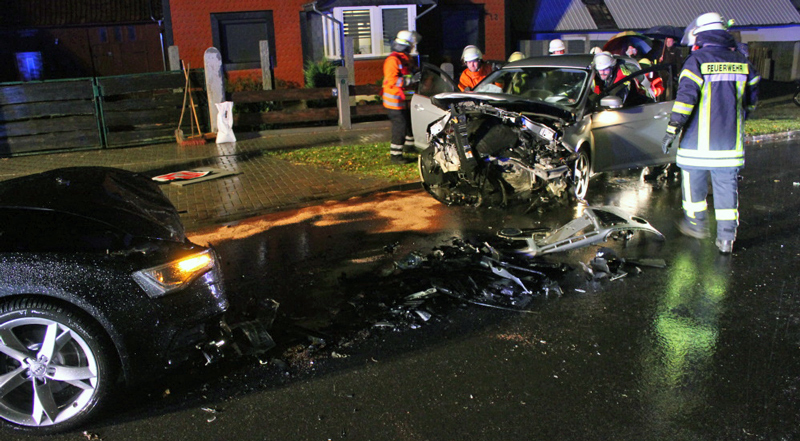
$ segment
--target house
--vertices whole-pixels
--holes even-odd
[[[522,50],[530,55],[543,54],[550,39],[561,38],[567,43],[567,52],[587,52],[621,30],[642,31],[656,25],[685,26],[699,14],[712,10],[736,21],[731,31],[743,42],[749,44],[765,78],[780,80],[800,79],[800,14],[793,0],[665,0],[657,3],[638,0],[191,0],[63,0],[57,3],[23,0],[6,0],[6,9],[0,19],[0,81],[64,78],[167,70],[166,49],[172,46],[192,68],[202,67],[205,50],[212,46],[219,48],[228,81],[244,78],[261,79],[260,41],[268,42],[271,75],[277,88],[304,86],[304,64],[324,59],[341,60],[343,52],[353,50],[356,84],[379,83],[390,41],[399,29],[417,30],[423,37],[417,48],[424,59],[434,64],[451,61],[459,70],[461,49],[471,43],[482,49],[486,59],[505,60],[513,51]],[[343,48],[343,41],[352,41],[352,48]]]
[[[657,25],[685,26],[700,14],[713,10],[735,20],[732,31],[740,40],[753,48],[766,78],[785,80],[798,78],[798,61],[800,57],[800,13],[791,0],[712,0],[701,3],[691,0],[666,0],[660,3],[635,0],[263,0],[242,0],[235,2],[220,0],[164,0],[170,12],[165,19],[180,53],[195,66],[202,62],[202,52],[211,45],[220,49],[229,79],[251,75],[259,68],[257,40],[269,40],[273,75],[279,87],[301,86],[303,82],[302,66],[307,62],[326,59],[338,60],[342,58],[344,36],[352,38],[356,84],[377,83],[382,77],[382,63],[389,50],[389,43],[399,29],[417,30],[423,37],[417,49],[427,61],[436,64],[451,62],[459,69],[461,49],[472,43],[483,50],[486,59],[505,60],[511,52],[522,49],[530,55],[543,54],[550,39],[561,38],[566,41],[568,52],[588,52],[591,47],[601,45],[620,30],[644,30]]]
[[[730,30],[739,41],[749,45],[751,58],[756,63],[764,78],[785,81],[800,78],[800,0],[734,0],[698,2],[694,0],[667,0],[660,2],[652,2],[636,0],[540,0],[536,1],[512,0],[514,13],[511,17],[511,40],[524,47],[530,56],[545,54],[549,40],[559,38],[565,41],[568,53],[586,53],[592,46],[600,46],[620,30],[633,30],[641,32],[655,26],[664,25],[684,27],[705,12],[717,12],[735,21]]]
[[[382,63],[389,51],[389,42],[400,29],[425,29],[418,51],[424,54],[441,54],[430,59],[435,62],[458,59],[465,44],[476,44],[484,48],[488,57],[502,59],[506,56],[507,27],[505,21],[506,0],[459,1],[441,0],[249,0],[233,2],[218,0],[199,2],[192,0],[164,0],[168,5],[167,27],[172,33],[170,44],[177,46],[181,56],[195,66],[201,65],[203,52],[210,46],[218,47],[222,55],[224,67],[229,79],[260,75],[253,71],[260,68],[259,41],[268,40],[272,71],[278,87],[297,87],[303,85],[303,67],[306,62],[342,58],[342,34],[354,39],[355,84],[376,83],[382,78]]]

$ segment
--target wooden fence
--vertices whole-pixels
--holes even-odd
[[[323,121],[336,121],[339,117],[339,111],[338,107],[327,107],[274,111],[259,113],[248,113],[234,114],[234,132],[237,125],[246,126],[255,126],[261,124],[282,124]],[[288,89],[233,92],[230,96],[231,101],[237,104],[264,102],[278,102],[334,99],[338,95],[337,88],[310,88],[308,89]],[[386,114],[386,110],[380,103],[350,106],[350,115],[356,117]],[[348,86],[349,96],[364,95],[380,95],[382,87],[375,85]]]
[[[97,122],[94,87],[93,82],[88,79],[68,81],[16,84],[0,88],[0,155],[7,156],[14,154],[56,149],[93,148],[100,148],[102,144],[100,128]]]
[[[170,142],[175,142],[175,130],[178,126],[184,95],[185,77],[180,70],[162,73],[23,83],[0,85],[0,156],[8,156],[64,150],[109,148]],[[202,87],[192,87],[191,91],[199,112],[201,123],[207,127],[206,94]],[[191,73],[192,85],[204,84],[203,75],[202,71]],[[182,130],[189,131],[190,115],[184,115]]]
[[[0,157],[67,150],[109,148],[175,142],[175,133],[184,103],[185,76],[181,70],[158,73],[25,83],[0,84]],[[349,106],[349,112],[343,112],[338,106],[253,113],[234,113],[234,132],[240,127],[305,123],[340,120],[340,126],[350,128],[350,118],[386,114],[385,108],[380,104]],[[294,89],[236,92],[227,98],[237,104],[249,103],[323,100],[337,97],[340,103],[349,103],[348,96],[380,94],[380,85],[364,85],[334,88]],[[210,131],[208,100],[204,70],[198,69],[190,72],[191,91],[203,132]],[[190,132],[191,112],[186,106],[181,128],[187,136]],[[341,121],[343,113],[347,120]]]

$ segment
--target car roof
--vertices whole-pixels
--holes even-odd
[[[0,182],[0,212],[17,213],[20,209],[52,211],[74,215],[93,220],[138,237],[181,242],[185,240],[184,230],[176,209],[151,179],[138,173],[107,167],[72,167],[57,169]]]
[[[558,67],[564,67],[584,69],[590,69],[594,56],[591,54],[572,54],[568,55],[556,55],[531,57],[520,60],[504,65],[503,68],[507,68],[512,67],[516,68],[533,67],[543,67],[547,66]]]

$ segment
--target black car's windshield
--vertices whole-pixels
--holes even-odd
[[[586,70],[554,67],[532,67],[530,68],[506,68],[493,72],[476,87],[475,92],[494,93],[503,93],[528,99],[533,99],[568,106],[576,104],[586,86],[588,73]]]

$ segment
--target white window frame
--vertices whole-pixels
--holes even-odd
[[[335,20],[323,20],[323,36],[325,55],[328,59],[337,60],[342,58],[342,40],[344,17],[343,11],[356,10],[370,10],[371,39],[372,52],[367,54],[354,54],[354,59],[364,59],[382,57],[390,52],[383,52],[383,10],[398,9],[406,9],[408,20],[406,30],[416,31],[416,5],[392,5],[390,6],[336,7],[327,15]]]

